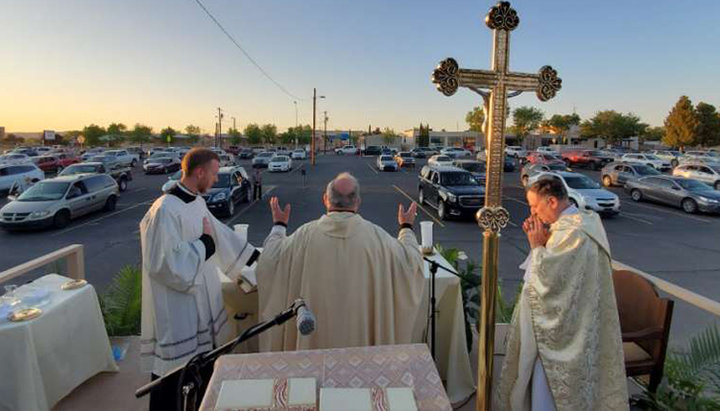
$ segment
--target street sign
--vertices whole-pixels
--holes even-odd
[[[54,141],[55,139],[55,131],[53,130],[44,130],[43,135],[43,139],[46,141]]]
[[[172,142],[172,138],[169,134],[166,138],[167,143],[171,143]]]
[[[85,137],[81,135],[77,137],[77,142],[82,145],[85,141]]]

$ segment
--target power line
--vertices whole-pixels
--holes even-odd
[[[283,86],[269,75],[249,54],[222,25],[205,6],[200,0],[194,0],[203,10],[207,15],[233,43],[262,74],[280,89],[283,93],[296,100],[302,100],[291,93]]]

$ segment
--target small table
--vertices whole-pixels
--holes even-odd
[[[31,411],[48,410],[86,380],[102,371],[117,371],[95,290],[90,284],[75,290],[62,291],[60,286],[72,279],[51,273],[32,282],[33,287],[50,290],[49,302],[39,308],[44,312],[38,317],[28,321],[13,323],[4,318],[0,321],[0,368],[5,375],[0,381],[0,409]],[[16,289],[20,294],[29,284]]]
[[[318,397],[320,388],[371,388],[412,387],[419,411],[452,411],[451,406],[428,348],[424,343],[423,344],[399,345],[317,350],[233,355],[222,356],[216,361],[214,372],[202,402],[200,409],[213,411],[223,381],[243,379],[305,378],[315,378],[317,383]]]

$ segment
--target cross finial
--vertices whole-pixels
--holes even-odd
[[[516,11],[511,7],[509,2],[505,1],[500,1],[498,4],[492,7],[485,18],[485,22],[488,27],[493,30],[501,30],[512,31],[519,25],[519,18]]]

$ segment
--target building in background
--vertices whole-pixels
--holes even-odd
[[[429,142],[430,146],[458,147],[462,147],[476,151],[485,147],[483,133],[468,130],[466,131],[435,131],[431,129],[429,132]],[[406,130],[402,133],[408,140],[412,140],[414,148],[414,143],[420,135],[420,128],[415,128]]]

